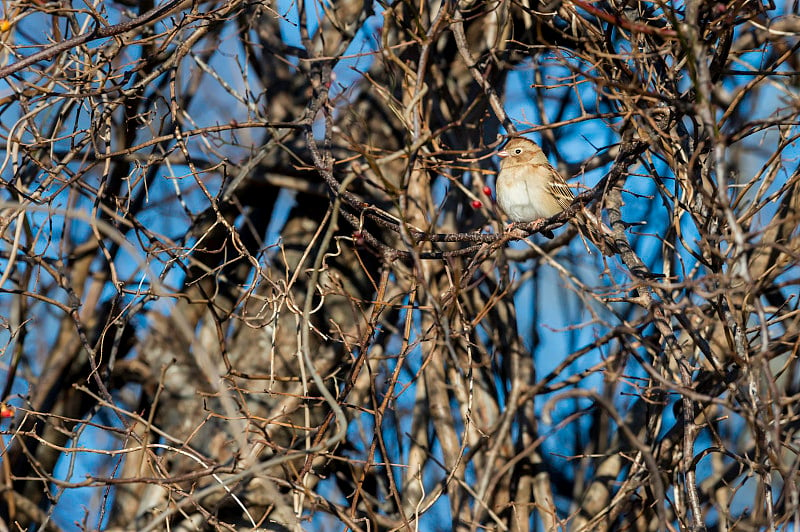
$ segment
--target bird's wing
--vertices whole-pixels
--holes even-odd
[[[560,208],[563,210],[567,209],[571,205],[574,198],[574,194],[568,185],[552,166],[550,169],[552,173],[552,179],[550,180],[549,187]]]

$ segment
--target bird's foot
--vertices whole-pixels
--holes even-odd
[[[531,232],[517,226],[520,225],[516,222],[512,222],[505,228],[505,234],[512,239],[517,239],[515,240],[523,239],[529,236]],[[525,223],[521,225],[526,225]]]
[[[528,222],[520,222],[518,230],[524,230],[530,233],[539,232],[547,238],[552,239],[554,236],[552,231],[542,228],[547,222],[548,218],[539,218]],[[507,226],[509,227],[505,230],[510,232],[514,229],[517,222],[513,222]]]
[[[528,236],[532,233],[539,232],[548,239],[554,238],[554,234],[551,230],[543,229],[541,228],[547,223],[547,218],[540,218],[527,222],[511,222],[506,229],[506,233],[512,233],[519,238],[524,238]]]

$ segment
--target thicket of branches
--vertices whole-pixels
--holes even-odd
[[[800,375],[798,371],[798,138],[800,20],[795,5],[743,0],[676,3],[574,0],[546,2],[294,2],[153,0],[140,2],[3,2],[0,106],[2,164],[0,313],[2,329],[2,529],[269,530],[752,530],[800,524]],[[491,199],[499,148],[507,136],[520,134],[537,139],[564,176],[587,187],[571,209],[544,223],[509,231]],[[568,221],[582,202],[610,225],[621,253],[608,257],[585,249]],[[553,240],[538,233],[557,228]]]

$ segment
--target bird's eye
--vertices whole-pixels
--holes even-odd
[[[522,153],[522,150],[519,148],[518,148],[514,150],[514,153],[518,155]]]

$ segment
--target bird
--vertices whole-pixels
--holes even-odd
[[[568,184],[548,160],[540,146],[526,137],[512,137],[498,154],[501,159],[500,169],[495,183],[497,203],[513,223],[525,223],[544,218],[550,218],[570,207],[575,197]],[[611,230],[584,207],[577,213],[573,221],[583,238],[591,241],[604,255],[612,255],[620,251],[611,238],[613,234]]]

